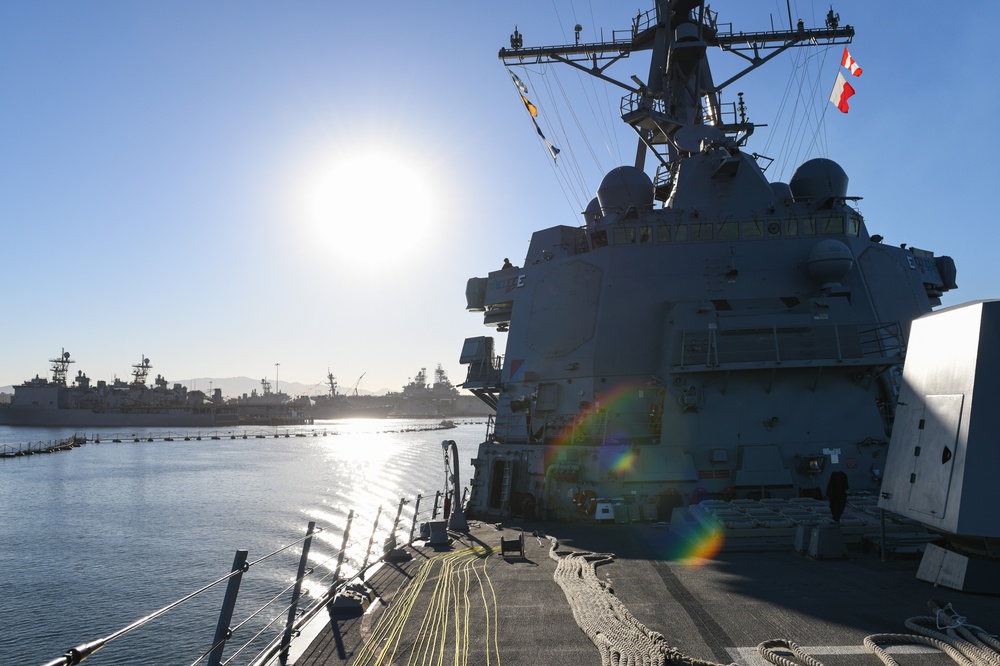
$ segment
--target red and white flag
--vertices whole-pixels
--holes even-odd
[[[849,111],[848,100],[856,92],[853,88],[847,81],[842,72],[838,72],[837,79],[830,97],[830,100],[841,112],[846,113]]]
[[[845,47],[841,63],[842,67],[848,68],[854,76],[860,76],[863,71],[856,61],[852,58],[846,46]]]

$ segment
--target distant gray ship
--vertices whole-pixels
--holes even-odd
[[[337,379],[328,368],[327,379],[328,393],[316,396],[311,396],[310,416],[315,419],[331,420],[336,419],[371,418],[384,418],[388,416],[392,408],[383,397],[358,395],[357,386],[365,375],[362,374],[351,389],[354,395],[339,393]]]
[[[378,395],[358,395],[357,388],[360,377],[346,394],[339,391],[337,381],[330,371],[327,375],[328,394],[311,397],[312,405],[308,414],[315,419],[394,418],[446,418],[487,416],[491,411],[474,396],[461,393],[450,381],[439,363],[435,370],[433,383],[429,383],[426,368],[422,368],[403,388],[401,392]]]
[[[286,393],[272,391],[270,382],[266,379],[261,379],[262,388],[260,394],[255,390],[248,394],[229,400],[226,404],[237,411],[240,425],[280,426],[287,425],[297,425],[311,423],[313,418],[310,412],[311,402],[308,397],[291,397]]]
[[[125,382],[116,378],[111,384],[101,380],[94,384],[83,372],[79,372],[71,385],[67,383],[68,366],[74,362],[64,349],[59,357],[50,360],[52,376],[51,381],[37,376],[15,387],[12,403],[0,405],[0,425],[28,426],[117,427],[202,427],[233,426],[239,424],[239,415],[234,407],[226,403],[219,388],[210,396],[199,390],[190,390],[180,384],[169,385],[166,379],[157,374],[152,387],[145,384],[152,365],[147,357],[132,366],[132,382]]]

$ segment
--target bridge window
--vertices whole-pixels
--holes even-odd
[[[635,227],[618,227],[613,230],[614,234],[613,236],[615,245],[634,244],[636,239],[636,231]]]
[[[853,218],[848,218],[847,225],[847,234],[854,236],[858,236],[860,232],[860,220],[852,217]]]
[[[750,239],[756,239],[763,238],[764,234],[763,223],[755,220],[755,221],[742,222],[741,227],[741,238],[745,240]]]
[[[688,239],[688,225],[684,224],[678,224],[674,230],[674,240],[677,242],[686,242]]]
[[[713,239],[714,229],[714,225],[711,223],[700,223],[690,225],[690,239],[693,241],[709,241]]]
[[[842,217],[835,217],[833,218],[828,218],[822,221],[822,235],[839,235],[844,233],[844,221]]]
[[[649,226],[643,226],[639,228],[639,244],[648,244],[653,242],[652,233],[652,228]]]
[[[784,235],[786,236],[793,237],[798,235],[798,219],[790,219],[785,221],[784,228]]]
[[[802,236],[816,236],[816,222],[814,218],[806,218],[801,221],[802,223]]]
[[[732,221],[729,221],[719,224],[716,238],[719,240],[737,240],[739,236],[739,231],[738,224]]]
[[[671,239],[670,228],[669,226],[664,224],[665,225],[658,225],[657,230],[657,243],[669,243]]]
[[[607,246],[608,244],[607,233],[605,229],[591,233],[591,247],[594,249]]]

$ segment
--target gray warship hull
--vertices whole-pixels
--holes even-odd
[[[68,366],[74,362],[66,350],[52,360],[52,380],[38,376],[14,387],[13,401],[0,405],[0,425],[50,427],[209,427],[238,425],[239,411],[225,404],[220,389],[215,389],[211,398],[200,391],[190,391],[181,384],[170,385],[162,376],[157,376],[152,386],[147,386],[145,382],[152,367],[148,358],[133,366],[133,380],[127,383],[116,378],[111,384],[104,381],[93,383],[83,372],[79,372],[72,384],[67,381]]]
[[[104,411],[85,409],[63,409],[55,407],[5,405],[0,407],[0,425],[13,426],[58,427],[165,427],[172,428],[195,427],[218,427],[238,425],[239,419],[235,413],[220,413],[214,410],[202,411],[187,409],[156,409],[120,411]]]

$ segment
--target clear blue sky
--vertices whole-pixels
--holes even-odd
[[[585,42],[627,27],[638,5],[576,0],[485,2],[176,1],[166,2],[20,0],[0,4],[0,238],[3,273],[0,386],[48,373],[48,360],[65,347],[93,380],[122,376],[145,354],[168,380],[196,377],[265,377],[310,384],[322,381],[328,367],[348,387],[364,372],[363,389],[398,389],[421,368],[442,363],[455,384],[465,378],[458,357],[464,337],[491,333],[463,306],[466,280],[499,268],[505,256],[520,265],[532,231],[558,224],[575,225],[605,172],[634,158],[633,134],[614,115],[621,92],[566,69],[522,71],[549,139],[563,150],[554,168],[496,56],[517,23],[527,46],[572,42],[574,23],[581,23]],[[865,70],[846,116],[827,103],[842,49],[796,50],[740,82],[753,121],[770,124],[754,135],[748,149],[778,158],[767,175],[784,181],[805,158],[826,155],[844,166],[870,232],[955,258],[960,288],[945,303],[1000,296],[990,272],[999,235],[993,209],[1000,150],[991,119],[1000,107],[993,31],[1000,22],[1000,3],[981,0],[946,13],[941,2],[835,1],[834,9],[859,32],[850,50]],[[711,7],[742,30],[760,30],[787,21],[784,0],[716,0]],[[793,17],[821,26],[830,2],[793,1]],[[619,79],[646,75],[649,60],[640,56],[612,68]],[[734,57],[717,53],[712,64],[719,78]],[[789,126],[791,111],[811,124]]]

